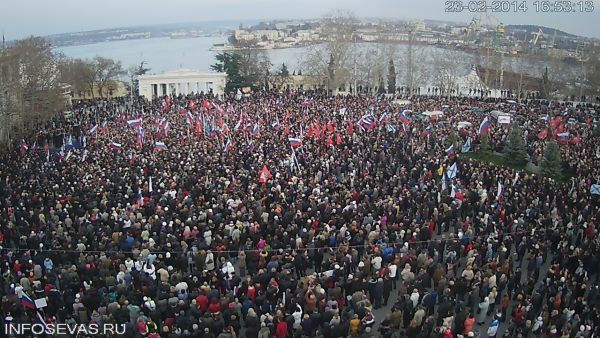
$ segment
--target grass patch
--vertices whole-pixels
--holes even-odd
[[[478,153],[471,152],[467,153],[461,154],[461,156],[471,159],[479,161],[491,163],[500,166],[506,167],[517,170],[526,170],[526,165],[516,165],[508,162],[504,156],[493,153]]]
[[[520,170],[537,175],[540,175],[539,171],[533,170],[527,165],[516,165],[508,162],[505,156],[495,153],[488,153],[470,152],[460,154],[460,156],[466,158],[478,161],[485,162],[504,167],[510,168],[516,170]],[[574,172],[563,170],[561,177],[557,180],[562,183],[569,182],[572,177],[574,177]]]

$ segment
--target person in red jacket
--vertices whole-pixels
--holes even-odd
[[[276,329],[276,334],[277,338],[286,338],[288,335],[288,324],[284,320],[280,320],[277,324]]]
[[[221,311],[221,307],[217,300],[218,299],[213,299],[208,307],[209,312],[213,314]]]
[[[209,301],[207,296],[203,294],[200,294],[200,295],[196,297],[196,302],[198,307],[202,313],[206,312],[206,309],[207,311],[209,305]]]

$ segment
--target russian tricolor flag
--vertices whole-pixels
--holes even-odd
[[[254,135],[258,134],[258,133],[260,129],[259,124],[257,123],[255,123],[252,129],[252,134]]]
[[[143,206],[143,195],[141,189],[142,188],[138,188],[138,193],[136,197],[136,206],[139,208]]]
[[[135,128],[142,125],[142,119],[139,118],[137,119],[128,120],[127,123],[131,128]]]
[[[290,145],[290,146],[294,147],[298,147],[302,145],[302,143],[301,139],[297,138],[288,138]]]
[[[449,156],[453,155],[455,153],[454,149],[454,145],[453,144],[445,150],[446,154]]]
[[[422,137],[428,137],[433,131],[433,127],[430,126],[426,128],[421,134]]]
[[[232,144],[230,139],[228,139],[224,146],[224,151],[227,152],[231,149]]]
[[[359,122],[359,126],[363,127],[365,129],[369,130],[375,127],[375,122],[371,116],[363,116],[363,117]]]
[[[481,123],[479,129],[479,133],[480,137],[482,137],[488,132],[490,127],[488,117],[485,117]]]
[[[122,150],[122,145],[120,143],[112,142],[111,144],[111,148],[114,150]]]
[[[28,296],[24,293],[23,293],[20,298],[21,304],[25,307],[31,309],[35,309],[36,307],[36,306],[33,300]]]
[[[47,323],[42,315],[40,311],[37,311],[37,315],[41,325],[42,325],[43,328],[47,338],[52,338],[54,337]]]
[[[155,142],[155,144],[154,149],[157,150],[165,150],[166,148],[166,146],[164,142],[159,141]]]
[[[406,116],[402,115],[399,118],[400,121],[405,125],[410,125],[410,121]]]
[[[558,141],[561,142],[569,142],[570,138],[570,134],[567,132],[563,132],[565,133],[561,133],[557,134]]]

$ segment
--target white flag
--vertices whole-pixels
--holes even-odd
[[[498,182],[497,193],[496,197],[499,198],[502,196],[503,192],[503,187],[499,180]]]

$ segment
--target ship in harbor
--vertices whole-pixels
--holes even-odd
[[[229,51],[237,49],[233,46],[227,43],[215,43],[210,49],[210,51],[218,52],[225,51]]]

